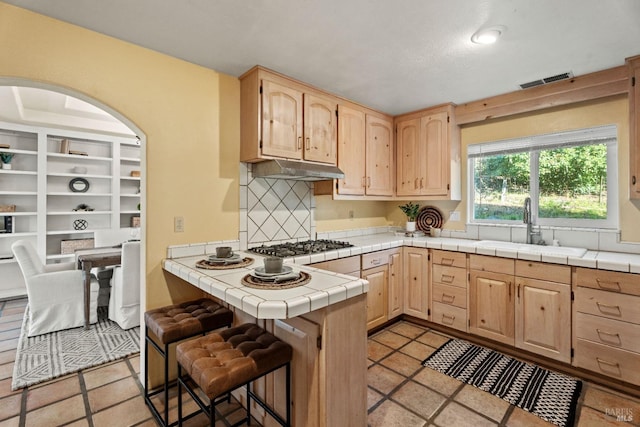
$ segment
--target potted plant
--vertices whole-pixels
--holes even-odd
[[[11,169],[11,162],[14,156],[14,153],[2,152],[0,154],[0,160],[2,161],[3,165],[2,169]]]
[[[420,206],[411,202],[407,203],[407,204],[399,206],[399,207],[407,217],[406,230],[408,232],[414,232],[416,229],[416,221],[418,214],[419,208]]]

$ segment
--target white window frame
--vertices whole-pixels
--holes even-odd
[[[619,220],[618,197],[618,166],[617,145],[618,137],[616,125],[605,125],[591,128],[511,139],[467,145],[468,207],[467,217],[472,224],[520,224],[522,220],[474,219],[474,213],[475,187],[474,182],[474,158],[490,155],[514,153],[527,151],[531,152],[530,161],[530,188],[532,215],[534,225],[566,227],[608,229],[618,229]],[[539,218],[538,213],[538,198],[539,194],[538,181],[539,170],[538,155],[541,150],[589,144],[588,143],[607,143],[607,219]]]

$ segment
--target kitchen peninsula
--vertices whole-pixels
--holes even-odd
[[[254,258],[255,262],[248,267],[222,270],[198,269],[195,264],[214,249],[212,245],[192,245],[173,250],[191,255],[164,260],[164,269],[197,287],[207,294],[227,303],[235,313],[235,322],[256,321],[295,348],[292,364],[292,407],[293,425],[304,426],[366,425],[366,374],[367,364],[366,303],[367,281],[353,277],[298,264],[293,266],[294,270],[307,272],[312,278],[307,284],[294,288],[278,290],[252,288],[242,285],[242,279],[255,268],[263,265],[262,257],[255,254],[240,252],[241,256]],[[263,386],[267,401],[282,414],[284,410],[284,402],[278,401],[285,392],[280,392],[283,379],[276,375]],[[261,414],[261,408],[252,408],[252,414]],[[262,425],[266,425],[264,421],[257,416]]]

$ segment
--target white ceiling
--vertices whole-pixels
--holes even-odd
[[[192,62],[237,77],[253,66],[259,64],[392,115],[450,101],[458,104],[520,89],[519,84],[566,72],[580,75],[624,64],[624,58],[640,54],[640,0],[634,0],[245,0],[75,0],[53,1],[31,0],[3,0],[9,3]],[[469,39],[479,28],[503,24],[507,29],[497,44],[489,46],[475,45]]]

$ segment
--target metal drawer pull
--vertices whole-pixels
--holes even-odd
[[[619,333],[615,333],[611,332],[603,331],[597,328],[596,329],[596,330],[601,340],[606,342],[607,340],[602,338],[601,334],[602,335],[605,335],[617,338],[618,342],[621,342],[620,335]]]
[[[381,259],[372,259],[371,262],[371,264],[375,265],[379,265],[382,262]]]
[[[445,265],[449,265],[450,266],[454,264],[454,259],[447,258],[443,258],[441,261],[441,264]]]
[[[300,137],[302,136],[298,137],[298,141],[297,148],[299,151],[302,147],[302,137]]]
[[[612,362],[601,359],[597,357],[596,358],[596,359],[599,364],[603,364],[615,367],[618,369],[620,368],[620,364],[616,362]]]
[[[310,139],[308,136],[306,139],[306,145],[305,147],[307,151],[310,150]]]
[[[455,299],[455,297],[454,295],[450,295],[443,293],[442,295],[442,299],[441,299],[443,303],[453,303]],[[445,301],[445,298],[449,300],[447,301]]]
[[[452,319],[447,324],[453,324],[455,320],[455,316],[448,315],[446,314],[442,314],[442,322],[445,323],[445,319]]]
[[[455,276],[443,274],[441,276],[441,280],[442,282],[446,282],[450,283],[454,281]]]
[[[599,287],[603,289],[614,291],[621,291],[621,289],[620,282],[604,281],[602,281],[598,278],[596,278],[596,281]]]
[[[616,305],[610,305],[601,303],[596,301],[596,304],[601,312],[603,311],[602,308],[611,309],[611,310],[615,310],[619,313],[617,314],[621,314],[620,306]],[[606,311],[605,309],[605,313],[606,315]]]

